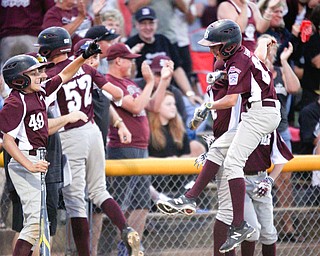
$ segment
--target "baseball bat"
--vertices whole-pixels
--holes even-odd
[[[48,217],[46,201],[46,188],[45,177],[45,173],[41,172],[41,201],[40,222],[40,237],[39,241],[40,245],[40,256],[49,256],[51,255],[50,250],[50,234]],[[46,149],[44,148],[39,148],[40,160],[45,160],[46,153]]]
[[[210,110],[211,106],[212,108],[212,103],[205,103],[205,107],[197,116],[201,118],[203,118],[203,120],[196,119],[195,117],[193,118],[192,119],[189,124],[189,128],[192,130],[196,130],[204,120],[205,119],[207,114]]]

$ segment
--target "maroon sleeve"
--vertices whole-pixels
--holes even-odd
[[[46,96],[48,96],[57,90],[62,83],[62,80],[60,76],[58,75],[55,76],[48,80],[46,82],[45,88],[46,92]]]
[[[87,71],[85,72],[90,72],[88,71],[87,70],[90,69],[91,75],[93,79],[93,82],[100,88],[104,86],[108,81],[104,75],[103,75],[95,69],[90,66],[86,65],[85,68],[83,65],[84,70],[85,70]]]
[[[10,95],[5,101],[5,103],[1,111],[0,112],[0,121],[1,119],[0,126],[0,130],[5,133],[7,133],[14,129],[18,126],[22,119],[24,111],[24,108],[22,103],[18,96],[18,92],[17,91],[13,91]]]

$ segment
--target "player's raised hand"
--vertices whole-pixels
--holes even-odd
[[[102,52],[99,45],[96,41],[92,41],[94,42],[91,42],[83,53],[82,56],[85,59],[87,59],[92,56],[96,54],[98,54],[102,53]]]

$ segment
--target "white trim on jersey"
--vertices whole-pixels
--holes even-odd
[[[14,129],[7,133],[9,135],[13,137],[13,138],[17,138],[19,140],[19,144],[18,146],[20,150],[29,150],[33,149],[33,147],[29,141],[27,135],[25,126],[24,121],[26,114],[26,108],[25,95],[21,93],[19,93],[20,98],[23,105],[23,115],[20,122],[15,129]]]
[[[271,155],[270,155],[272,163],[275,164],[284,164],[288,162],[288,161],[281,153],[278,147],[278,143],[276,130],[274,131],[273,132],[274,138],[272,148]],[[280,136],[281,141],[283,141],[283,140]]]

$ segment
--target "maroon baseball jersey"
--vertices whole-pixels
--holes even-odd
[[[43,20],[44,15],[48,9],[54,6],[54,0],[41,0],[43,1],[35,0],[2,0],[0,7],[0,38],[9,36],[26,35],[38,36],[41,31],[41,27]]]
[[[107,83],[106,78],[102,75],[95,69],[88,65],[84,64],[71,79],[67,83],[63,84],[57,94],[57,100],[54,107],[52,110],[55,116],[65,115],[71,112],[76,111],[81,111],[85,113],[88,117],[88,121],[93,121],[94,114],[93,107],[92,98],[93,82],[100,88]],[[68,59],[57,64],[51,68],[48,68],[46,72],[48,77],[52,77],[62,71],[62,70],[72,61]],[[64,128],[65,130],[70,129],[81,126],[86,123],[81,120],[71,124],[67,124]]]
[[[235,106],[231,108],[225,109],[216,110],[216,118],[213,123],[213,127],[214,137],[217,138],[229,130],[235,128],[238,124],[240,120],[241,100],[239,100]],[[227,94],[228,88],[228,79],[217,80],[213,85],[208,85],[207,92],[210,99],[216,101],[222,98]],[[223,61],[216,61],[214,65],[214,70],[216,71],[221,70],[225,70],[224,63]]]
[[[112,103],[120,117],[124,120],[125,123],[132,135],[132,141],[129,147],[134,147],[143,149],[147,149],[148,147],[149,134],[150,134],[148,119],[145,110],[143,110],[137,115],[133,114],[121,107],[117,107],[114,103]],[[109,81],[123,90],[124,96],[129,95],[135,98],[141,94],[141,89],[132,81],[128,79],[119,79],[113,76],[108,74],[106,76],[108,81]],[[111,147],[128,147],[128,145],[121,143],[118,135],[118,129],[110,126],[109,138],[110,140],[108,146]]]
[[[285,143],[282,139],[279,133],[275,130],[273,133],[269,134],[263,138],[258,146],[251,154],[248,159],[244,168],[245,174],[255,173],[258,171],[264,171],[271,166],[271,160],[273,164],[283,164],[287,162],[293,158],[293,155],[287,147]]]
[[[9,96],[5,101],[4,107],[0,112],[0,130],[16,139],[18,146],[20,150],[27,150],[36,149],[40,147],[46,147],[48,136],[48,128],[47,107],[50,103],[51,97],[46,97],[55,92],[60,86],[62,82],[60,76],[56,76],[46,82],[45,86],[46,90],[43,89],[38,92],[25,94],[17,90],[12,90]]]
[[[248,19],[246,27],[243,33],[242,34],[242,45],[249,49],[250,51],[254,52],[256,48],[257,34],[256,27],[256,23],[254,19],[253,12],[250,6],[248,4],[248,9],[247,11],[248,15]],[[227,1],[232,5],[233,5],[236,10],[239,15],[241,11],[239,7],[237,7],[233,1]]]
[[[227,94],[241,94],[242,98],[242,102],[243,106],[247,106],[247,104],[252,102],[259,101],[266,99],[277,99],[271,72],[268,69],[256,56],[245,47],[241,46],[236,53],[229,58],[226,62],[226,68],[228,75],[229,86]]]

